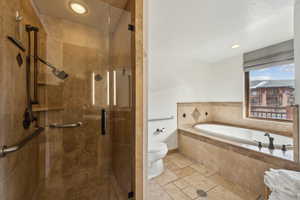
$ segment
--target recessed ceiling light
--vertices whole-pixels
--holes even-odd
[[[236,44],[232,46],[232,49],[235,49],[240,47],[240,45]]]
[[[83,15],[87,13],[88,11],[86,6],[78,2],[71,2],[70,4],[70,8],[73,9],[71,10],[78,14]]]

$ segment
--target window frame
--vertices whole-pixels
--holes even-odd
[[[284,122],[288,122],[290,123],[294,121],[295,120],[285,119],[274,119],[261,117],[257,117],[251,116],[250,111],[250,103],[251,105],[250,96],[250,72],[248,71],[244,71],[244,87],[245,95],[244,93],[245,111],[245,117],[251,119],[260,120],[269,121]]]

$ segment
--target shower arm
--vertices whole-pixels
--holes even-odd
[[[32,56],[31,54],[31,57],[35,57],[34,58],[47,66],[52,69],[52,73],[58,78],[62,80],[66,79],[69,75],[65,72],[64,71],[57,68],[53,65],[43,59],[38,56]]]
[[[56,69],[57,68],[48,62],[44,60],[38,56],[37,55],[37,59],[42,63],[46,65],[52,69]],[[34,57],[33,55],[32,57]]]

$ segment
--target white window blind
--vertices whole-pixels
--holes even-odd
[[[270,46],[264,48],[249,52],[244,54],[244,69],[245,71],[249,71],[255,69],[260,69],[272,66],[287,64],[294,62],[294,39],[283,42]]]

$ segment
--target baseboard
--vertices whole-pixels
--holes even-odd
[[[169,150],[168,151],[168,155],[174,153],[178,153],[179,151],[179,149],[177,148]]]

